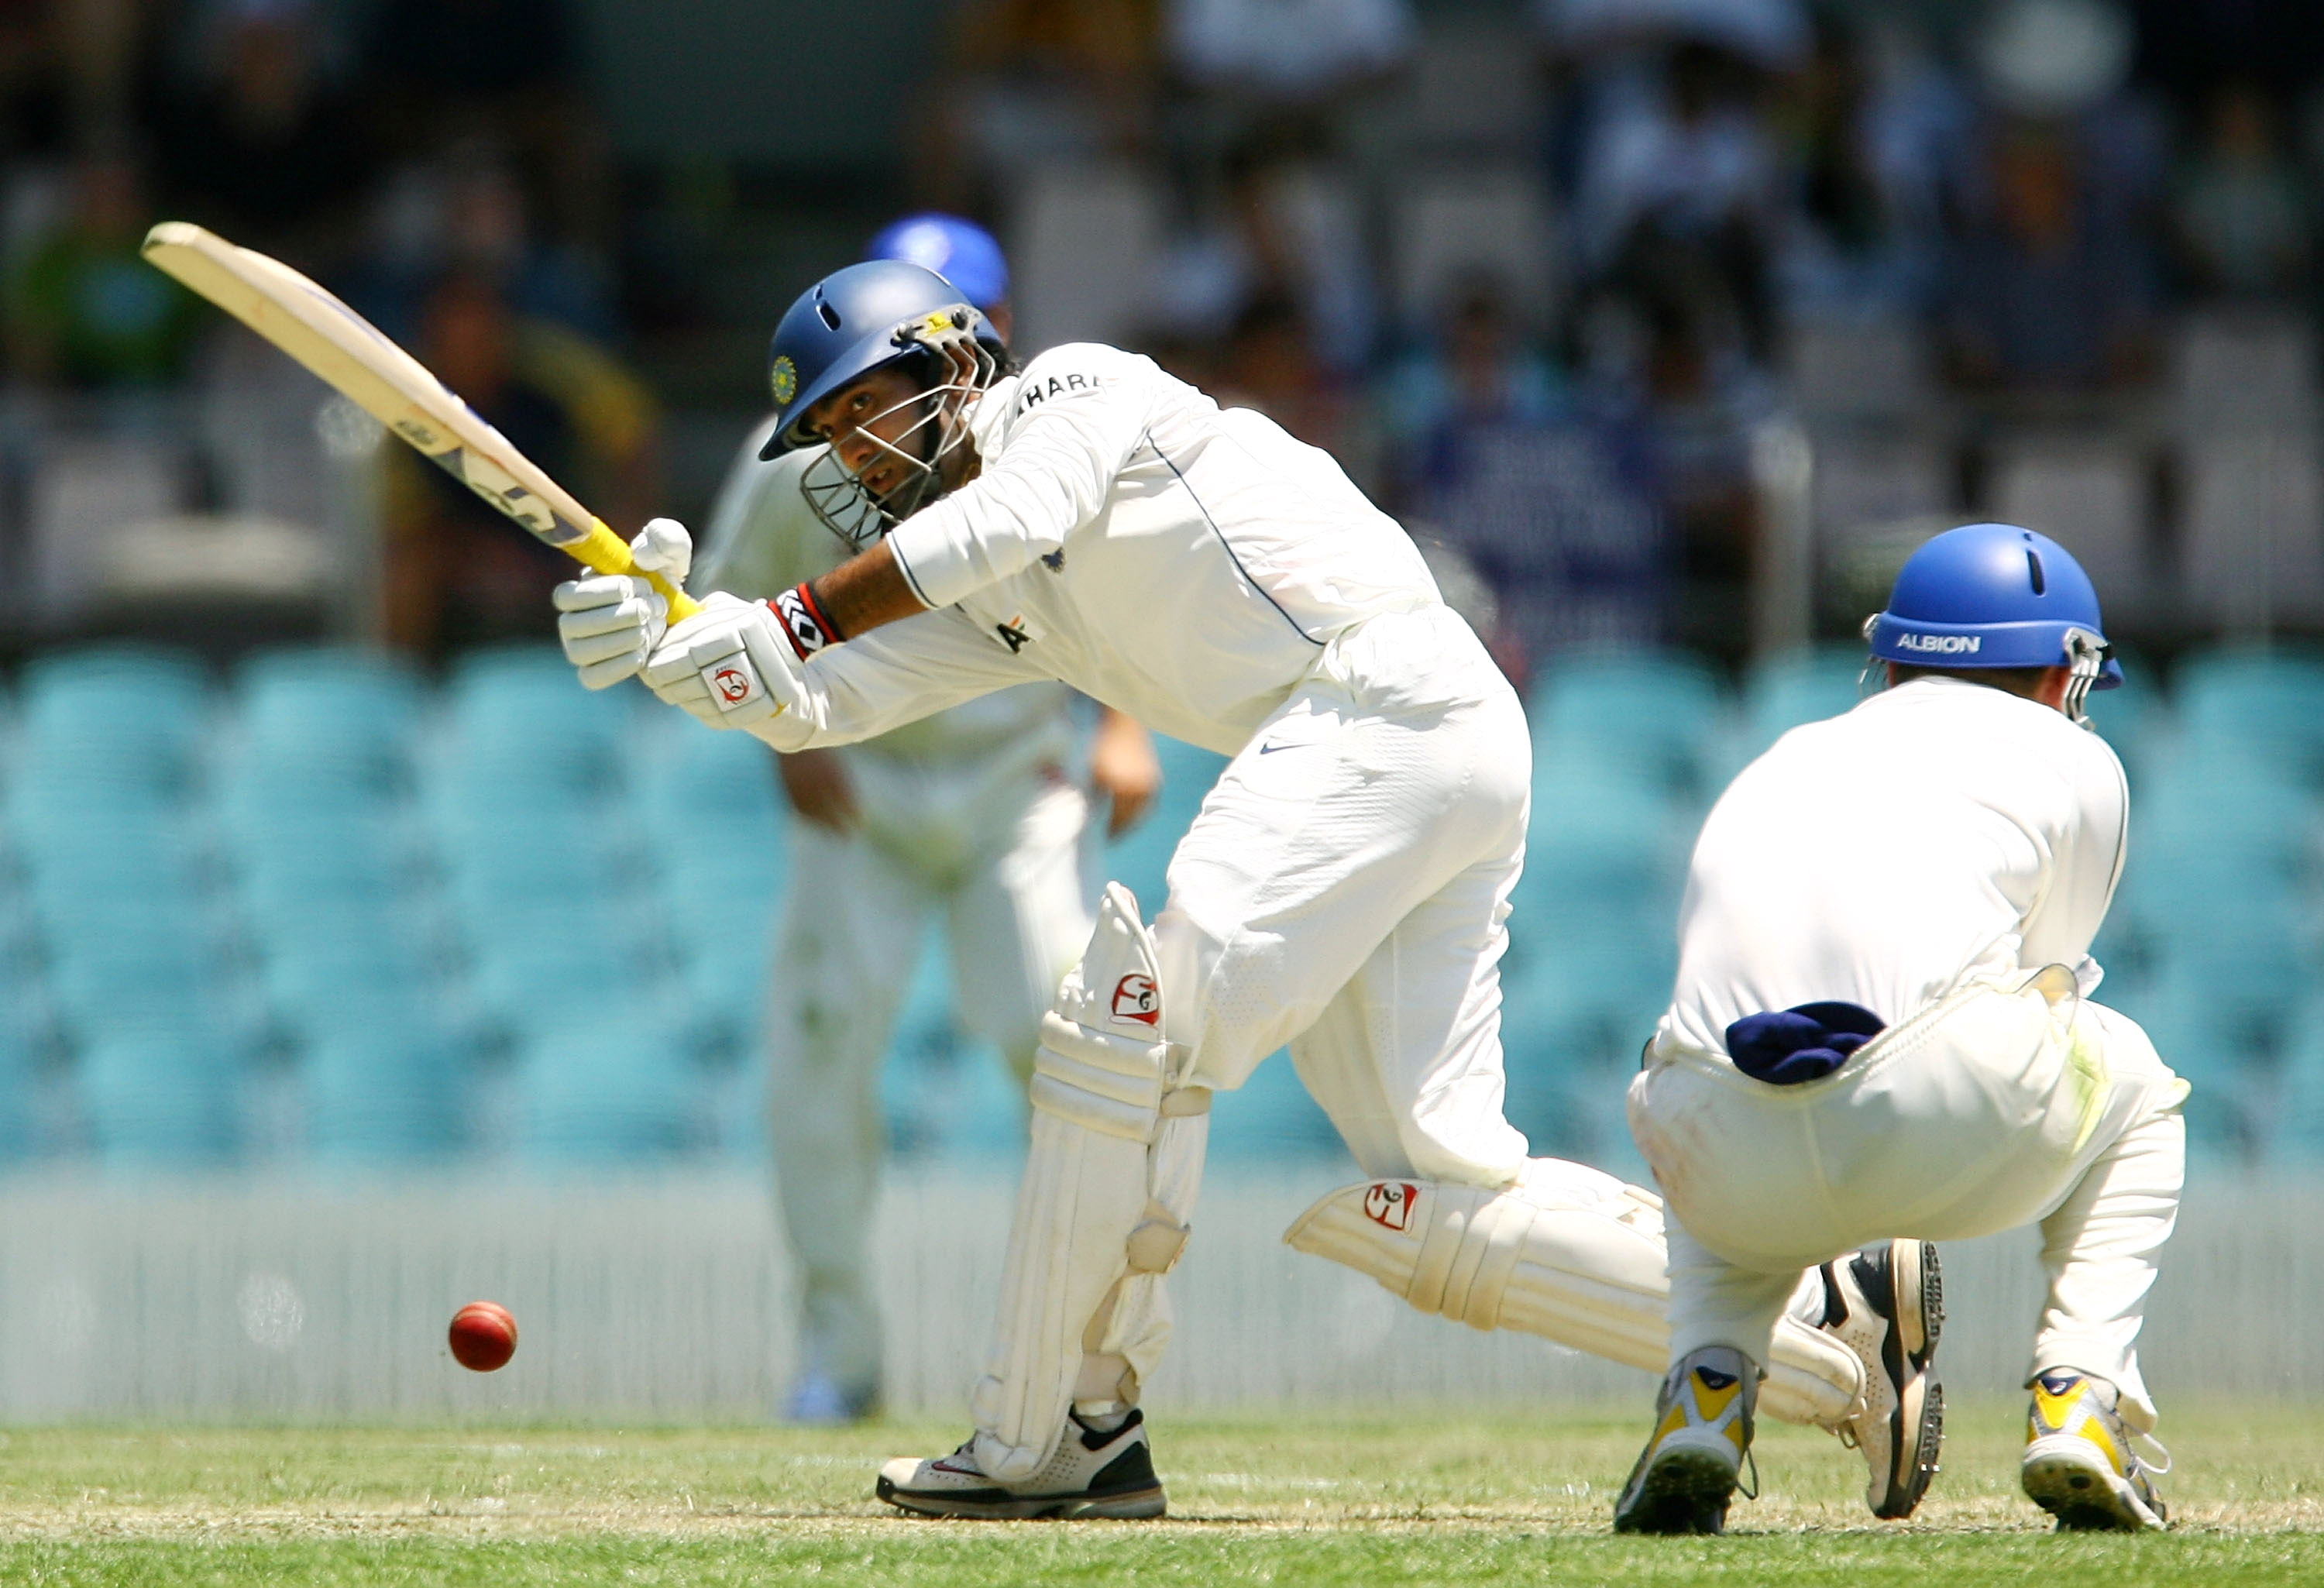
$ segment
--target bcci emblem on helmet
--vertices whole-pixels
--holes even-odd
[[[787,407],[798,392],[797,368],[792,359],[786,355],[779,355],[772,360],[770,375],[770,386],[773,401],[779,408]]]

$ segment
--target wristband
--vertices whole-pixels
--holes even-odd
[[[816,600],[807,581],[780,594],[769,604],[798,658],[803,661],[816,652],[844,639]]]

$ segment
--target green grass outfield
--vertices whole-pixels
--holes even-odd
[[[0,1436],[0,1584],[60,1584],[623,1583],[1133,1584],[1769,1583],[1929,1588],[1976,1583],[2324,1583],[2324,1424],[2303,1408],[2181,1410],[2171,1431],[2179,1465],[2165,1489],[2181,1527],[2165,1537],[2056,1537],[2015,1488],[2018,1411],[1993,1403],[1956,1410],[1939,1485],[1910,1525],[1875,1525],[1861,1508],[1862,1463],[1827,1436],[1769,1426],[1759,1440],[1764,1497],[1738,1506],[1724,1539],[1616,1539],[1608,1506],[1645,1430],[1645,1408],[1543,1415],[1162,1418],[1156,1446],[1174,1513],[1161,1523],[942,1524],[899,1519],[869,1499],[880,1457],[948,1448],[956,1426],[900,1423],[831,1434],[735,1428],[485,1427],[278,1430],[88,1427],[13,1430]]]

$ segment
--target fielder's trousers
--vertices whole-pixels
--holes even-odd
[[[2067,1367],[2115,1382],[2126,1423],[2148,1431],[2156,1415],[2137,1366],[2135,1342],[2160,1251],[2174,1227],[2184,1168],[2183,1083],[2166,1067],[2135,1022],[2077,995],[2071,973],[2055,965],[2017,984],[1967,986],[1873,1039],[1829,1077],[1776,1087],[1742,1074],[1726,1057],[1657,1041],[1628,1095],[1631,1129],[1667,1200],[1673,1362],[1704,1345],[1729,1345],[1765,1363],[1774,1325],[1806,1268],[1884,1238],[1963,1241],[2039,1221],[2049,1287],[2028,1375]]]

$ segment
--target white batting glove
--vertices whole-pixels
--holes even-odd
[[[691,570],[692,545],[689,533],[679,522],[667,517],[650,520],[630,543],[633,562],[641,570],[659,575],[673,586],[682,587]]]
[[[799,749],[812,732],[802,710],[808,698],[793,647],[782,632],[779,620],[766,604],[743,601],[723,591],[705,597],[700,613],[672,628],[646,661],[640,676],[657,697],[717,729],[742,728],[779,749]]]
[[[553,593],[561,645],[586,688],[602,690],[633,675],[662,638],[667,627],[668,602],[641,577],[597,575],[559,584]],[[688,533],[676,520],[652,519],[631,542],[632,559],[640,570],[659,574],[674,586],[681,586],[690,568],[692,547]]]

